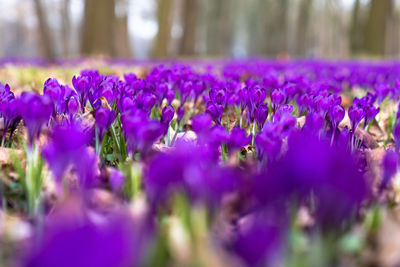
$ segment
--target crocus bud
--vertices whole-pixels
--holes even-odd
[[[380,109],[379,107],[377,108],[371,105],[372,106],[368,106],[365,111],[364,125],[364,129],[372,119],[379,113]]]
[[[109,182],[111,187],[114,192],[120,192],[124,184],[124,180],[125,180],[124,174],[120,171],[114,168],[112,168],[110,172],[109,178]]]
[[[62,92],[61,87],[57,80],[53,78],[49,78],[44,84],[44,88],[43,93],[47,95],[52,101],[54,103],[58,102],[62,96]]]
[[[179,122],[183,119],[185,114],[185,110],[184,110],[183,106],[180,106],[177,111],[177,118],[178,122]]]
[[[233,128],[230,134],[228,141],[228,146],[233,149],[238,149],[244,147],[244,146],[249,144],[251,140],[251,135],[247,136],[245,130],[242,129],[238,126],[237,126]]]
[[[165,107],[164,107],[162,111],[162,121],[163,123],[167,123],[169,124],[173,118],[175,112],[174,108],[170,105],[169,105]]]
[[[393,133],[392,131],[394,137],[397,149],[398,151],[400,147],[400,125],[399,120],[395,125],[393,129]]]
[[[207,113],[203,114],[200,114],[192,118],[192,127],[194,132],[198,133],[209,130],[211,127],[212,121],[210,117]]]
[[[364,111],[360,108],[354,105],[350,106],[348,113],[350,119],[351,125],[353,131],[355,130],[362,119],[363,119],[364,115]]]
[[[379,188],[379,192],[382,192],[388,185],[393,177],[396,173],[398,168],[399,158],[398,152],[391,150],[389,150],[385,153],[382,164],[383,170],[383,175],[381,183]]]
[[[342,121],[345,115],[345,110],[342,106],[338,105],[334,105],[330,110],[330,113],[329,113],[331,120],[332,125],[336,128],[338,124]]]
[[[77,98],[73,96],[72,96],[68,99],[67,108],[67,113],[71,116],[75,115],[78,112],[79,108],[79,103]]]
[[[253,105],[257,106],[263,103],[266,97],[266,93],[265,89],[262,88],[258,86],[254,86],[250,92],[250,99]]]
[[[101,107],[96,110],[94,115],[96,122],[96,127],[98,131],[100,139],[101,141],[103,137],[103,136],[106,131],[111,125],[113,122],[115,118],[115,113],[113,110],[109,110],[108,108]]]
[[[52,103],[50,99],[45,95],[41,95],[41,96],[31,92],[26,92],[21,95],[20,100],[20,109],[21,115],[28,130],[29,143],[32,144],[35,139],[39,137],[40,131],[43,125],[49,121],[52,111]]]
[[[283,103],[285,99],[285,95],[284,94],[281,90],[277,89],[271,93],[271,99],[272,107],[275,111]]]
[[[267,104],[262,104],[256,109],[254,115],[255,119],[258,124],[260,129],[262,129],[267,119],[268,115],[268,108]]]

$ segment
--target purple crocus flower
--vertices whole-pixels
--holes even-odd
[[[247,87],[243,87],[245,88],[240,89],[238,93],[239,95],[240,104],[241,108],[241,112],[242,114],[246,106],[248,101],[248,96],[249,98],[248,93],[249,95]]]
[[[211,128],[212,122],[211,118],[210,117],[207,113],[203,113],[195,116],[192,118],[192,127],[195,132],[198,133],[205,131],[207,131]]]
[[[392,131],[395,140],[396,148],[398,151],[400,148],[400,121],[398,118],[397,121],[393,129],[393,133]]]
[[[319,137],[321,133],[323,130],[325,119],[321,114],[317,113],[309,113],[306,117],[305,125],[303,126],[302,130],[309,133],[309,134],[313,134]]]
[[[161,121],[164,123],[165,123],[169,124],[172,120],[174,116],[175,112],[174,108],[170,105],[166,106],[165,106],[162,111],[162,117]]]
[[[332,229],[336,228],[344,222],[353,217],[369,193],[366,180],[363,175],[359,170],[356,161],[350,153],[337,147],[331,147],[327,141],[319,139],[314,135],[311,135],[307,132],[294,132],[289,138],[288,144],[289,149],[285,155],[279,160],[270,164],[267,169],[260,177],[256,177],[254,186],[255,194],[260,202],[267,207],[271,205],[277,205],[282,208],[287,204],[288,199],[297,203],[302,203],[307,200],[312,192],[316,208],[315,216],[318,223],[323,229],[327,228]]]
[[[342,106],[338,105],[336,105],[330,108],[329,114],[333,128],[335,131],[339,124],[343,119],[345,115],[345,110]]]
[[[377,95],[375,94],[371,94],[373,93],[369,92],[363,97],[363,101],[364,100],[366,104],[371,105],[373,105],[375,102],[377,98]]]
[[[282,249],[281,244],[283,231],[277,226],[272,223],[268,223],[270,220],[263,218],[259,218],[258,217],[248,219],[251,221],[244,223],[239,230],[238,234],[233,242],[232,247],[233,252],[242,259],[247,266],[274,266],[278,260],[279,255]]]
[[[203,80],[199,80],[195,81],[193,85],[193,89],[195,94],[195,98],[194,103],[195,105],[197,101],[200,96],[204,91],[206,89],[206,85]]]
[[[82,76],[74,76],[72,80],[73,87],[74,87],[79,96],[79,100],[81,108],[82,113],[83,113],[87,102],[91,87],[91,79],[89,76],[85,76],[81,75]]]
[[[111,187],[112,190],[117,193],[121,191],[123,187],[125,179],[124,174],[120,171],[114,168],[113,167],[110,171],[109,176],[109,183]]]
[[[70,120],[78,113],[79,109],[79,102],[76,96],[70,96],[66,101],[67,106],[66,107],[66,114],[69,116]]]
[[[351,128],[353,132],[355,131],[358,125],[364,117],[365,115],[364,111],[360,108],[354,105],[353,105],[349,107],[348,113],[351,124]]]
[[[157,84],[156,89],[156,91],[159,97],[158,99],[158,103],[161,103],[163,98],[166,96],[169,89],[169,87],[168,83],[164,82]]]
[[[314,99],[314,111],[320,113],[324,118],[328,112],[330,108],[334,103],[332,98],[320,95]]]
[[[4,84],[0,83],[0,100],[2,101],[6,101],[10,99],[15,98],[13,91],[12,93],[8,84],[2,85]]]
[[[239,149],[249,144],[251,141],[252,136],[250,135],[248,136],[245,131],[238,126],[235,126],[232,130],[229,136],[228,142],[227,143],[229,148],[234,149]]]
[[[103,138],[105,133],[114,121],[115,119],[115,113],[114,111],[104,107],[100,106],[95,112],[94,115],[96,122],[95,126],[96,128],[97,134],[98,132],[100,142],[101,142]]]
[[[208,113],[204,113],[194,116],[192,119],[192,128],[193,130],[196,134],[198,138],[198,143],[202,144],[206,142],[208,135],[212,125],[212,120]]]
[[[61,112],[62,105],[62,101],[64,96],[64,87],[61,86],[56,79],[52,78],[49,78],[44,84],[44,88],[43,92],[45,96],[46,94],[52,102],[53,104],[53,117],[55,118],[57,114]]]
[[[215,104],[211,101],[210,100],[207,104],[206,111],[212,118],[216,124],[221,124],[221,119],[223,114],[224,108],[222,105]]]
[[[256,109],[254,115],[255,120],[257,123],[260,129],[262,129],[267,119],[268,115],[268,107],[267,103],[263,104],[260,104]]]
[[[82,128],[79,124],[71,123],[73,124],[58,125],[54,127],[50,136],[50,142],[42,148],[42,153],[44,158],[47,162],[59,187],[63,177],[68,168],[72,166],[78,175],[81,185],[85,187],[88,186],[93,185],[97,170],[97,159],[93,152],[88,149],[87,145],[90,139],[89,134],[84,132]]]
[[[277,90],[272,91],[271,96],[271,105],[274,113],[279,108],[281,104],[283,104],[285,100],[285,96],[283,92],[279,89],[275,89]]]
[[[295,96],[298,91],[298,88],[296,84],[294,83],[288,82],[282,86],[282,90],[284,93],[287,99],[286,98],[286,103],[292,100]]]
[[[178,123],[181,122],[184,117],[185,113],[184,107],[182,106],[180,106],[177,110],[177,119]]]
[[[253,106],[257,107],[258,106],[264,103],[264,101],[266,97],[266,90],[263,88],[259,86],[255,86],[255,87],[250,88],[249,94],[249,98]]]
[[[171,105],[175,97],[175,91],[171,89],[169,90],[168,90],[165,97],[167,100],[168,105]]]
[[[379,193],[380,193],[385,189],[386,189],[391,180],[397,172],[399,164],[399,156],[398,152],[392,150],[388,150],[385,154],[383,158],[382,164],[383,172],[381,183],[379,187]]]
[[[172,120],[174,116],[175,112],[174,108],[170,105],[166,106],[162,109],[161,119],[161,122],[164,126],[164,135],[167,134],[168,130],[169,127]]]
[[[113,105],[116,96],[115,92],[117,91],[118,87],[117,85],[118,81],[118,77],[111,75],[110,76],[106,76],[102,82],[99,85],[95,93],[95,99],[104,98],[110,105]],[[94,109],[97,109],[100,104],[100,101],[93,101],[94,99],[92,99],[91,103]]]
[[[122,115],[121,120],[123,127],[123,131],[127,140],[128,149],[132,153],[138,151],[144,155],[150,150],[154,142],[155,142],[163,135],[164,129],[163,124],[158,121],[148,119],[147,115],[143,111],[136,109],[134,109]]]
[[[209,95],[211,100],[215,104],[220,105],[224,105],[226,102],[227,97],[226,94],[226,90],[224,89],[216,88],[212,88],[214,89],[210,89]]]
[[[297,103],[299,107],[299,114],[300,116],[304,114],[304,113],[309,111],[312,104],[312,98],[307,94],[302,94],[297,97]]]
[[[380,109],[379,107],[377,108],[372,105],[368,106],[367,106],[365,110],[364,127],[365,128],[374,117],[379,113]]]
[[[4,125],[4,129],[1,144],[3,146],[5,141],[6,133],[9,128],[11,129],[10,136],[10,141],[12,136],[12,135],[21,119],[18,99],[12,98],[13,99],[4,100],[0,100],[0,112],[2,119],[3,117]]]
[[[42,231],[36,234],[30,246],[31,250],[24,261],[23,266],[32,267],[43,267],[58,266],[62,267],[73,266],[81,267],[88,266],[97,266],[102,267],[115,266],[126,267],[131,266],[135,267],[142,266],[149,248],[152,232],[150,224],[147,219],[134,219],[127,214],[122,213],[120,214],[114,212],[107,217],[99,215],[101,222],[91,219],[87,210],[78,206],[75,202],[60,207],[47,218]]]
[[[192,91],[193,85],[192,81],[185,81],[187,82],[183,82],[179,88],[180,89],[181,99],[181,106],[187,100],[190,95]]]
[[[165,153],[160,153],[151,161],[146,174],[145,187],[148,195],[153,205],[161,205],[170,199],[175,193],[185,193],[192,201],[205,203],[213,206],[218,204],[224,193],[230,192],[237,188],[239,178],[236,169],[228,167],[220,167],[210,155],[210,151],[187,142],[181,140],[172,150]]]
[[[53,107],[51,100],[45,95],[41,96],[31,92],[24,92],[19,99],[20,113],[28,131],[28,136],[29,144],[32,145],[35,139],[39,137],[40,131],[44,124],[48,122],[52,113]]]
[[[265,157],[269,161],[275,160],[279,155],[281,151],[282,143],[282,139],[280,135],[279,127],[273,123],[267,122],[261,132],[259,132],[255,139],[255,144],[258,158],[261,162]]]
[[[389,95],[390,91],[390,86],[388,84],[382,83],[380,83],[375,86],[375,90],[377,97],[379,105],[380,104],[384,101],[385,98]]]

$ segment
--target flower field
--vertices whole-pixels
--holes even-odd
[[[398,266],[400,262],[400,183],[399,168],[400,128],[400,61],[329,61],[307,60],[279,61],[251,59],[232,61],[176,61],[131,63],[124,60],[91,65],[84,61],[49,64],[30,61],[28,66],[0,63],[0,139],[0,266],[376,266]]]

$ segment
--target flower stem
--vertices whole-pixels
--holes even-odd
[[[179,131],[179,122],[177,125],[177,128],[175,132],[172,140],[170,146],[171,148],[173,146],[177,137],[177,135]]]
[[[256,128],[256,122],[253,122],[252,127],[252,132],[251,130],[252,137],[251,144],[253,147],[255,142]]]
[[[95,133],[95,145],[96,155],[99,155],[100,151],[99,136],[98,130],[96,126]]]
[[[25,181],[25,185],[28,202],[28,212],[32,215],[36,215],[38,211],[39,203],[39,197],[41,190],[42,185],[41,172],[43,165],[39,158],[37,147],[33,144],[32,146],[27,146],[27,165]]]
[[[332,146],[334,141],[336,129],[336,127],[334,127],[332,134],[330,145]]]

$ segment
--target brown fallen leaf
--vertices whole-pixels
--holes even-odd
[[[366,148],[374,149],[379,147],[377,142],[376,141],[370,134],[363,129],[359,127],[355,130],[355,135],[362,143]]]
[[[383,141],[386,136],[386,132],[382,129],[376,121],[377,120],[373,120],[368,131],[374,139],[378,142],[379,142]]]

